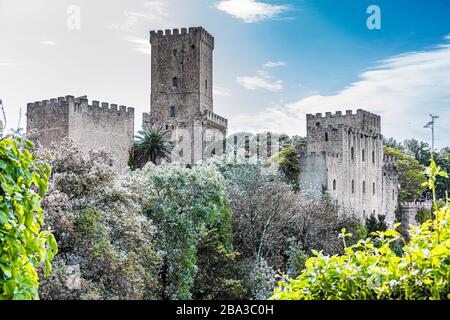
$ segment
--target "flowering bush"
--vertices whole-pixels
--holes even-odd
[[[67,140],[61,145],[50,150],[36,150],[42,159],[48,159],[53,168],[50,190],[43,202],[43,207],[46,213],[46,223],[53,227],[61,251],[55,258],[54,271],[51,277],[43,281],[39,291],[42,299],[156,299],[158,292],[157,275],[161,260],[155,249],[155,228],[150,220],[141,214],[142,208],[139,203],[140,198],[122,185],[110,166],[111,160],[108,152],[101,150],[84,154],[77,145]],[[78,270],[78,274],[73,274],[73,270]]]
[[[314,251],[315,257],[307,260],[305,270],[297,279],[293,279],[280,283],[272,299],[280,300],[295,299],[309,300],[322,299],[450,299],[450,208],[448,202],[443,206],[439,208],[436,201],[434,207],[435,219],[424,222],[421,226],[413,227],[409,232],[412,240],[407,244],[396,229],[376,232],[377,244],[370,239],[359,241],[355,246],[345,247],[345,255],[325,256],[320,252]],[[427,184],[434,194],[436,176],[447,177],[433,162],[426,172],[429,178]],[[392,244],[397,241],[401,241],[405,243],[402,256],[398,256],[392,249]],[[345,245],[346,239],[351,236],[343,229],[342,236]]]

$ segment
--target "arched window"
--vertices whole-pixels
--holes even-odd
[[[352,147],[351,150],[351,160],[354,160],[354,147]]]
[[[373,195],[377,194],[376,193],[376,185],[374,181],[373,183]]]
[[[363,194],[367,193],[366,192],[366,183],[367,182],[363,181]]]
[[[175,118],[176,116],[176,108],[177,107],[173,106],[170,108],[170,117]]]
[[[355,182],[353,179],[351,183],[352,194],[356,193],[355,192]]]
[[[363,148],[362,153],[362,161],[365,161],[365,151]]]
[[[325,141],[329,141],[329,137],[327,131],[325,134]]]
[[[174,76],[172,84],[174,88],[175,87],[178,87],[179,85],[179,80],[176,76],[175,78]]]
[[[333,190],[336,191],[337,187],[337,185],[336,180],[333,180]]]

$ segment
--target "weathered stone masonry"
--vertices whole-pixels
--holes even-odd
[[[150,41],[152,49],[151,68],[151,108],[150,113],[143,116],[143,127],[162,127],[171,131],[172,139],[176,144],[177,148],[173,155],[174,161],[194,164],[200,160],[208,158],[213,155],[220,155],[225,151],[221,143],[226,137],[228,120],[218,115],[213,112],[213,60],[214,38],[202,27],[177,30],[151,31],[150,36]]]
[[[90,104],[86,96],[78,98],[71,96],[35,102],[27,104],[27,133],[37,129],[39,135],[38,140],[45,147],[50,147],[53,143],[58,144],[65,138],[69,138],[75,142],[81,144],[83,151],[105,148],[111,152],[113,159],[113,166],[117,172],[123,172],[127,167],[131,149],[133,144],[134,128],[134,109],[123,106],[95,101]]]
[[[395,218],[394,213],[396,208],[398,195],[398,184],[394,160],[384,154],[383,139],[381,132],[381,117],[363,110],[358,110],[355,115],[352,111],[347,111],[344,116],[342,112],[311,115],[307,115],[307,138],[306,149],[301,158],[300,189],[304,191],[313,191],[318,195],[324,188],[328,191],[338,207],[340,212],[347,214],[354,214],[363,220],[370,215],[387,215],[388,222],[392,223]]]

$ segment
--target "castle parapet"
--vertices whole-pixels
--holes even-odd
[[[206,110],[204,114],[205,118],[209,121],[213,122],[213,123],[225,128],[225,130],[228,126],[228,120],[208,110]]]
[[[173,37],[186,36],[190,36],[194,38],[196,37],[200,37],[200,39],[209,45],[214,47],[214,37],[209,33],[202,27],[190,27],[189,29],[185,28],[177,29],[155,30],[150,31],[150,43],[153,43],[155,41],[161,41],[166,40],[170,41]]]
[[[36,108],[55,107],[60,107],[73,104],[79,106],[86,106],[89,110],[99,112],[119,112],[129,117],[134,117],[134,108],[128,108],[122,105],[119,108],[117,104],[110,104],[106,102],[101,102],[94,100],[90,106],[87,96],[84,96],[76,98],[73,96],[65,96],[67,97],[52,98],[49,100],[36,101],[36,102],[27,104],[27,109],[30,111]]]
[[[361,109],[357,109],[356,113],[351,110],[346,110],[345,115],[340,111],[335,112],[337,113],[326,112],[324,116],[322,113],[311,114],[307,114],[307,127],[328,127],[329,125],[336,126],[340,124],[345,125],[349,127],[363,131],[374,133],[381,133],[381,118],[380,116]]]

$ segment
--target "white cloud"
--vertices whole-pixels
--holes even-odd
[[[243,76],[237,77],[237,82],[247,90],[254,90],[261,89],[266,90],[272,92],[279,92],[283,90],[283,81],[274,79],[265,69],[284,66],[285,66],[287,62],[279,61],[277,62],[268,62],[263,65],[261,69],[256,71],[257,75],[255,76]]]
[[[41,43],[40,44],[46,45],[49,46],[55,46],[56,44],[56,42],[51,40],[43,40],[39,42]]]
[[[426,51],[406,53],[378,62],[376,67],[369,69],[361,74],[359,81],[351,84],[335,95],[328,96],[320,95],[313,95],[296,102],[276,107],[271,107],[255,114],[242,114],[231,122],[232,130],[261,131],[269,129],[290,134],[305,134],[306,127],[305,120],[305,114],[309,113],[328,112],[362,109],[382,115],[383,134],[401,139],[414,137],[429,140],[429,131],[422,127],[428,120],[428,114],[432,112],[441,116],[437,126],[437,140],[441,147],[448,144],[450,132],[450,43],[446,43]],[[450,40],[448,35],[445,40]]]
[[[281,13],[286,11],[290,8],[286,5],[274,5],[255,0],[224,0],[217,3],[216,6],[217,9],[226,13],[234,17],[235,18],[240,19],[247,23],[252,23],[257,22],[276,17]]]
[[[265,68],[268,68],[283,67],[287,65],[288,64],[284,61],[280,61],[272,62],[274,61],[270,61],[266,63],[262,66]]]
[[[237,82],[246,89],[249,90],[253,90],[262,89],[273,92],[278,92],[283,90],[283,81],[281,80],[276,80],[271,82],[268,78],[262,76],[256,75],[258,76],[247,76],[239,77],[237,78]]]
[[[148,39],[139,37],[131,36],[122,36],[122,39],[129,43],[135,51],[148,55],[151,55],[151,47]]]
[[[17,64],[13,62],[0,62],[0,67],[8,67],[17,66]]]
[[[222,87],[214,87],[213,92],[213,94],[219,96],[223,97],[227,97],[231,96],[231,93],[229,89]]]
[[[124,12],[125,17],[125,21],[121,23],[108,25],[107,27],[121,32],[134,33],[137,29],[141,20],[146,20],[146,27],[151,28],[157,28],[166,27],[170,24],[167,20],[169,15],[168,12],[167,4],[162,1],[148,1],[143,4],[144,7],[143,12],[129,11]]]

